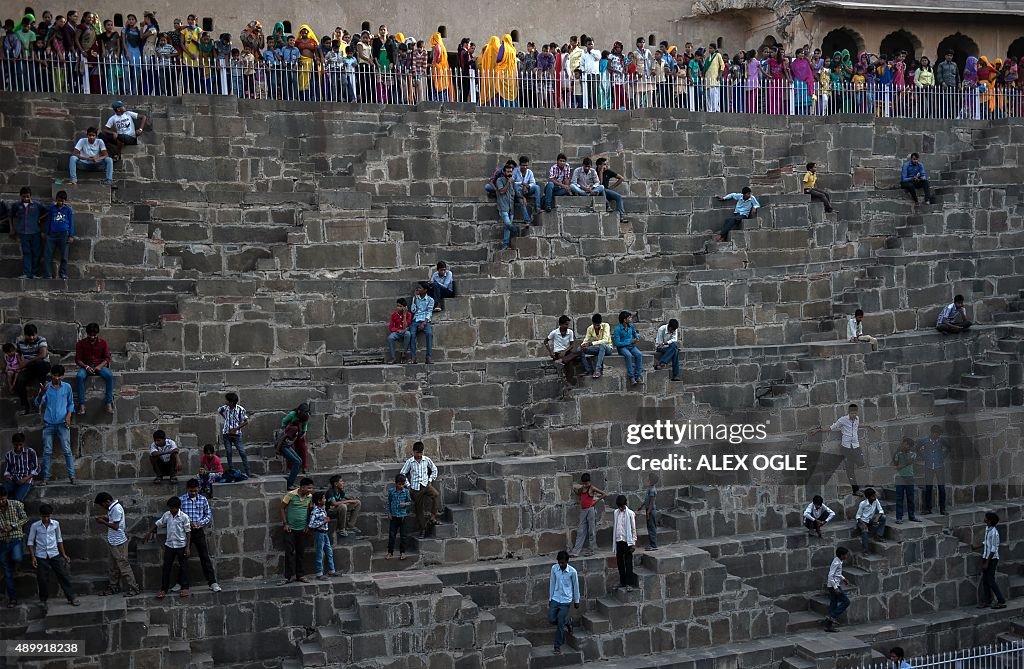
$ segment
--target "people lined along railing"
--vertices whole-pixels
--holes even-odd
[[[902,87],[874,82],[813,84],[804,81],[721,79],[717,83],[684,76],[661,78],[625,74],[613,77],[580,75],[565,81],[539,70],[501,74],[475,72],[466,76],[453,69],[431,66],[415,69],[330,66],[305,62],[286,63],[252,59],[232,61],[214,59],[190,65],[171,58],[91,60],[62,59],[0,59],[3,91],[16,92],[159,96],[200,95],[233,95],[241,98],[308,101],[408,105],[428,101],[468,103],[483,107],[518,107],[542,109],[629,110],[651,108],[774,115],[864,114],[886,117],[962,119],[986,119],[1024,116],[1024,91],[1014,86],[980,85]]]

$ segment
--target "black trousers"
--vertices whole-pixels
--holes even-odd
[[[37,358],[27,363],[23,369],[18,373],[15,383],[15,391],[20,399],[22,404],[23,409],[27,411],[30,407],[27,395],[28,388],[32,387],[34,392],[38,384],[46,380],[50,370],[50,366],[49,361]]]
[[[945,475],[945,469],[937,469],[925,468],[924,471],[922,491],[922,505],[924,509],[924,513],[931,513],[933,501],[933,491],[932,487],[933,481],[938,489],[938,504],[940,513],[944,513],[946,509],[946,491],[944,483]]]
[[[407,542],[405,526],[405,517],[392,517],[389,522],[389,532],[387,553],[393,555],[396,535],[399,535],[399,553],[404,554],[407,547]]]
[[[999,559],[988,559],[988,565],[984,570],[982,574],[982,598],[980,603],[992,604],[993,594],[997,603],[1003,603],[1005,600],[996,582],[996,576]]]
[[[161,591],[166,592],[170,586],[170,579],[173,566],[176,560],[178,564],[178,583],[183,590],[190,588],[187,560],[184,547],[180,548],[173,548],[165,545],[163,558],[161,578]]]
[[[435,306],[442,309],[444,308],[444,298],[454,297],[454,282],[451,288],[446,288],[436,283],[431,283],[431,295],[435,302]]]
[[[636,583],[636,579],[633,568],[633,555],[628,544],[622,540],[616,543],[616,560],[620,578],[620,585],[624,587],[628,586],[632,586]]]
[[[45,603],[48,599],[50,572],[53,572],[66,597],[69,601],[75,598],[66,563],[63,557],[59,555],[53,558],[36,558],[38,566],[37,571],[37,582],[40,601]]]
[[[209,552],[207,537],[205,533],[205,528],[196,528],[191,531],[191,553],[199,557],[204,575],[209,585],[217,582],[215,571]]]
[[[285,573],[284,575],[286,579],[303,577],[303,559],[307,541],[306,535],[302,530],[293,530],[285,533]]]
[[[901,181],[901,188],[909,193],[916,203],[917,199],[916,189],[923,189],[926,200],[931,200],[932,196],[930,190],[929,182],[924,179],[916,181]]]
[[[719,234],[723,241],[727,241],[729,232],[735,228],[739,228],[742,229],[742,221],[751,218],[748,216],[742,216],[738,214],[734,214],[727,218]]]

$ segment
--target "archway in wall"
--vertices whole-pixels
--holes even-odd
[[[1016,59],[1024,57],[1024,37],[1021,37],[1011,43],[1007,50],[1007,56]]]
[[[917,37],[908,31],[901,29],[887,35],[880,44],[878,54],[887,56],[891,59],[896,57],[901,51],[905,51],[908,55],[907,60],[911,61],[922,54],[922,43]]]
[[[855,61],[858,55],[864,49],[864,41],[861,35],[855,31],[845,26],[834,30],[826,34],[822,41],[821,46],[822,54],[824,58],[829,59],[837,51],[848,50]]]
[[[771,47],[777,45],[778,43],[777,39],[772,35],[767,35],[764,39],[761,44],[758,48],[758,53],[766,46]]]
[[[963,70],[966,60],[968,56],[977,56],[979,53],[979,48],[976,42],[972,38],[958,32],[943,39],[938,45],[936,62],[940,62],[948,51],[952,51],[954,59],[961,71]]]

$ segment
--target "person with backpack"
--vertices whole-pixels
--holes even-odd
[[[302,468],[302,459],[296,449],[296,445],[303,439],[304,431],[309,417],[308,413],[299,413],[296,420],[290,423],[279,436],[276,445],[276,453],[284,458],[290,467],[287,480],[287,489],[293,488]]]

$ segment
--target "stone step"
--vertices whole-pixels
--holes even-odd
[[[583,664],[583,653],[568,644],[562,646],[560,654],[556,655],[550,646],[534,646],[529,657],[529,669],[550,669],[554,667],[563,667],[578,666]],[[570,638],[570,645],[572,641]]]

